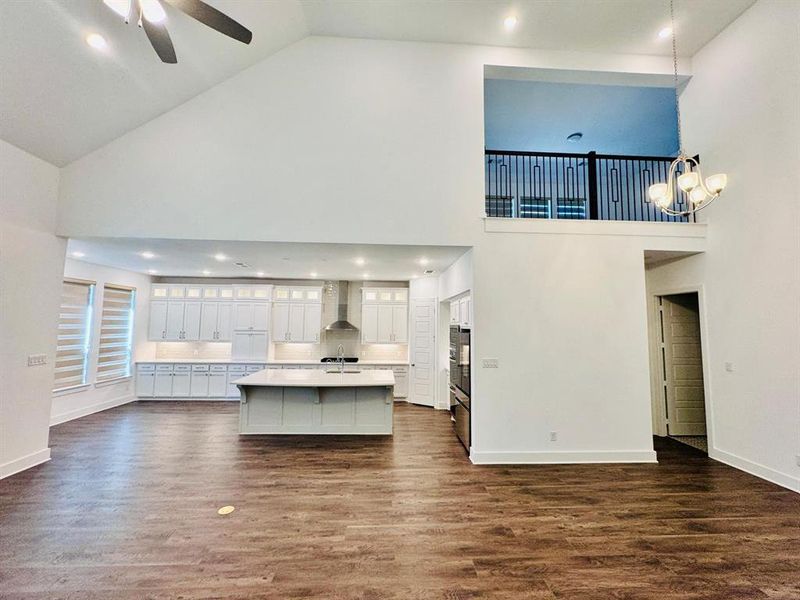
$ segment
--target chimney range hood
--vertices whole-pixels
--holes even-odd
[[[337,320],[325,327],[325,331],[358,331],[358,328],[349,322],[348,317],[348,307],[349,283],[346,281],[337,281],[337,303],[338,307],[337,316]]]

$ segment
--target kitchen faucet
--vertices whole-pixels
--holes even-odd
[[[344,348],[342,344],[339,344],[337,350],[337,362],[339,365],[341,374],[344,374],[344,367],[345,363],[344,356]]]

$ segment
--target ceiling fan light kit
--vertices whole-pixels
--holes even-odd
[[[714,174],[704,180],[697,160],[688,156],[683,148],[682,139],[678,84],[677,50],[674,17],[674,0],[670,0],[670,11],[671,27],[662,30],[672,36],[672,48],[674,75],[675,101],[679,152],[677,158],[671,163],[668,173],[667,183],[655,183],[648,188],[648,196],[663,213],[673,216],[688,216],[711,204],[721,193],[727,184],[727,174]],[[676,210],[671,207],[676,197],[676,176],[679,166],[682,173],[677,177],[677,187],[688,196],[689,201],[687,210]]]
[[[102,0],[108,7],[125,19],[126,24],[133,21],[143,28],[152,46],[162,62],[173,64],[177,63],[177,57],[165,23],[167,15],[160,0]],[[252,39],[252,32],[236,21],[201,0],[164,0],[170,5],[207,26],[229,37],[248,45]]]

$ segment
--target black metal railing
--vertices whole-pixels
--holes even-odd
[[[643,221],[668,222],[691,222],[694,218],[687,216],[671,216],[662,212],[648,197],[648,188],[652,183],[666,182],[673,157],[629,156],[621,155],[531,152],[485,150],[485,171],[486,215],[490,217]],[[678,193],[673,209],[680,210],[689,208],[688,196],[676,186]],[[679,167],[676,177],[682,173]]]

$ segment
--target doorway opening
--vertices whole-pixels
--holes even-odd
[[[659,396],[662,403],[666,436],[708,454],[708,440],[699,301],[697,291],[657,296],[657,325],[659,369]]]

